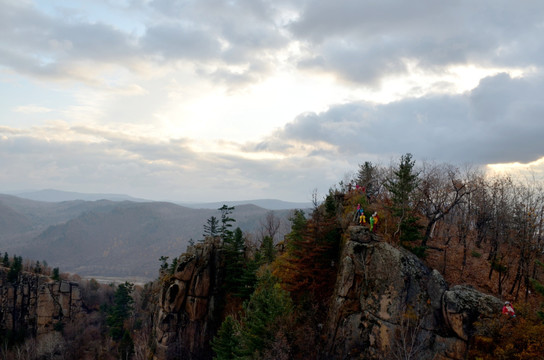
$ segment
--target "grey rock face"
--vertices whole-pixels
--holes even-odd
[[[472,325],[481,315],[497,313],[501,312],[502,302],[495,297],[483,294],[470,286],[462,285],[452,287],[452,288],[444,293],[442,305],[443,316],[449,329],[450,329],[460,338],[467,341],[472,334]]]
[[[341,263],[325,329],[326,343],[325,358],[338,359],[364,358],[369,359],[387,359],[410,352],[413,359],[463,359],[472,329],[472,323],[481,316],[494,313],[500,310],[500,300],[465,286],[456,286],[450,290],[438,271],[427,268],[415,255],[404,249],[399,249],[381,241],[365,227],[352,227],[348,229],[351,238],[345,244],[341,257]]]
[[[412,253],[383,242],[365,227],[350,227],[348,240],[342,250],[335,288],[329,308],[327,321],[321,329],[324,341],[320,356],[324,359],[383,359],[406,358],[425,360],[463,359],[467,349],[467,341],[472,333],[475,320],[500,311],[500,301],[491,296],[483,294],[467,286],[455,286],[450,289],[439,272],[428,268]],[[160,308],[155,325],[157,340],[156,360],[179,359],[211,359],[213,355],[210,346],[210,341],[220,325],[220,309],[221,283],[224,278],[224,262],[221,248],[217,242],[207,242],[193,247],[179,258],[179,264],[174,274],[163,285],[160,297]]]
[[[0,331],[10,331],[16,333],[23,333],[27,336],[41,336],[53,332],[56,324],[65,324],[83,314],[80,289],[77,283],[66,281],[53,281],[48,277],[36,274],[22,272],[18,277],[17,281],[7,282],[7,269],[1,267],[0,272]]]

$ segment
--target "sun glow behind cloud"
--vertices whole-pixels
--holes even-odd
[[[544,156],[538,160],[523,164],[518,162],[511,163],[495,164],[491,164],[487,165],[487,173],[492,176],[509,174],[515,177],[520,178],[532,178],[536,179],[540,181],[544,181]]]
[[[183,136],[195,139],[212,139],[217,140],[226,139],[240,143],[256,140],[283,126],[301,113],[308,111],[319,112],[324,111],[332,104],[342,102],[350,91],[335,84],[332,78],[328,76],[306,77],[302,74],[277,73],[262,82],[234,91],[229,92],[227,88],[218,86],[201,88],[187,96],[183,91],[177,92],[173,87],[169,94],[170,104],[163,112],[156,115],[161,119],[167,133],[171,136]]]

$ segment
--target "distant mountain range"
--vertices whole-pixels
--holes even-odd
[[[270,199],[258,199],[256,200],[235,201],[221,202],[199,203],[185,203],[181,202],[180,205],[192,208],[211,209],[217,209],[226,204],[230,206],[235,206],[251,204],[265,209],[272,210],[297,209],[307,209],[312,207],[312,203],[285,202],[285,201]]]
[[[58,198],[81,197],[81,194],[46,190],[39,193],[50,201],[38,201],[10,195],[0,195],[0,252],[40,261],[45,260],[51,267],[59,267],[62,272],[70,272],[85,276],[110,277],[137,277],[151,280],[158,275],[159,261],[160,256],[176,257],[185,251],[191,239],[195,242],[202,238],[203,226],[211,216],[221,217],[218,209],[224,203],[191,204],[191,207],[165,202],[94,200],[75,200],[51,201]],[[232,217],[236,219],[234,226],[239,226],[244,232],[257,234],[265,218],[272,210],[251,204],[241,204],[232,201],[228,206],[236,206]],[[301,205],[272,211],[282,224],[278,239],[289,231],[289,216],[293,208],[301,208]],[[256,201],[264,205],[282,207],[294,204],[273,200]],[[99,195],[84,194],[94,199]],[[60,195],[55,199],[52,194]]]
[[[152,200],[137,198],[122,194],[107,194],[87,193],[71,192],[52,189],[44,189],[44,190],[20,192],[11,194],[18,197],[31,200],[49,202],[58,202],[78,200],[91,201],[103,200],[118,201],[152,202]],[[196,209],[217,209],[224,204],[231,206],[235,206],[251,204],[270,210],[279,210],[301,208],[299,209],[312,208],[311,202],[289,202],[273,199],[257,199],[255,200],[231,201],[203,202],[201,203],[194,202],[170,201],[179,205]]]
[[[45,190],[31,191],[14,194],[15,196],[36,201],[57,202],[77,200],[94,201],[100,200],[123,201],[146,202],[151,200],[140,199],[121,194],[100,194],[86,193],[72,192],[50,189],[43,189]]]

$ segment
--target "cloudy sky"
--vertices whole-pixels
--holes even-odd
[[[359,0],[0,0],[0,192],[49,188],[82,192],[123,193],[143,198],[179,201],[211,201],[274,198],[291,201],[309,201],[314,188],[322,194],[365,161],[388,164],[409,151],[416,160],[471,164],[506,169],[527,169],[539,175],[544,167],[544,2],[540,0],[509,1]]]

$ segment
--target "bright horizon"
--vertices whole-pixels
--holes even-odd
[[[315,188],[321,196],[365,161],[383,164],[398,160],[403,153],[412,153],[417,162],[428,160],[457,164],[471,163],[495,171],[525,172],[542,179],[544,167],[544,106],[540,95],[544,87],[542,68],[544,4],[535,0],[519,3],[486,1],[478,7],[469,1],[430,5],[425,1],[381,3],[351,0],[306,2],[292,1],[197,1],[158,0],[138,1],[80,1],[0,0],[0,92],[0,192],[51,189],[87,193],[113,193],[154,200],[205,202],[228,200],[271,199],[308,203]]]

